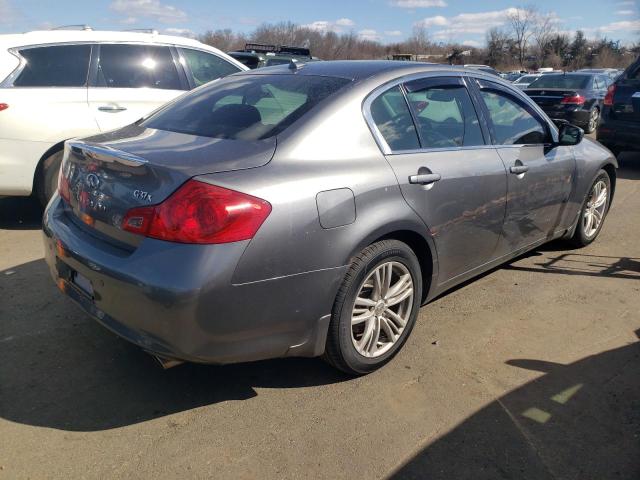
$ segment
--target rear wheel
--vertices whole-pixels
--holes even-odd
[[[597,107],[593,107],[589,113],[589,118],[587,123],[584,129],[586,133],[591,133],[595,131],[598,125],[600,118],[600,111]]]
[[[58,176],[63,154],[63,150],[60,150],[51,154],[42,161],[36,181],[36,193],[37,197],[43,206],[47,204],[57,189]]]
[[[600,170],[589,191],[584,201],[576,229],[571,239],[571,243],[578,247],[582,247],[590,244],[596,239],[602,228],[607,213],[609,208],[611,195],[611,184],[609,176],[606,171]]]
[[[384,240],[371,245],[363,250],[352,263],[339,290],[332,312],[324,358],[332,365],[350,374],[359,375],[371,372],[387,363],[400,349],[406,341],[415,322],[422,298],[422,280],[419,262],[411,248],[397,240]]]

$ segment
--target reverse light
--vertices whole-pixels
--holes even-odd
[[[568,104],[581,105],[585,103],[586,99],[582,96],[578,94],[574,94],[576,95],[566,96],[564,97],[561,102],[563,104]]]
[[[153,238],[180,243],[209,244],[227,243],[251,239],[271,212],[271,206],[267,201],[239,192],[195,180],[189,180],[162,203],[157,205],[133,208],[126,213],[122,223],[122,228],[127,231]]]
[[[616,86],[617,85],[613,84],[608,87],[603,103],[606,106],[613,106],[614,102],[614,97],[616,89]]]
[[[9,108],[9,105],[6,103],[0,103],[0,111],[1,111],[5,110]]]

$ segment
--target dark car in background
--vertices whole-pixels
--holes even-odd
[[[620,77],[609,87],[604,100],[601,121],[597,131],[597,139],[616,154],[623,150],[640,150],[640,56],[632,65],[628,67]]]
[[[309,48],[272,45],[252,43],[248,43],[243,50],[228,52],[228,55],[251,69],[286,64],[293,62],[305,63],[310,61],[319,60],[311,56]]]
[[[544,74],[528,86],[524,91],[553,119],[564,120],[581,127],[588,133],[595,131],[598,125],[607,89],[611,82],[610,76],[602,74],[578,73]]]

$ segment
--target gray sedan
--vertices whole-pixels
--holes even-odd
[[[389,361],[407,341],[421,305],[464,281],[554,239],[565,238],[579,248],[598,237],[615,191],[617,162],[610,152],[567,123],[558,129],[532,100],[507,82],[475,70],[405,62],[364,62],[346,61],[284,66],[237,74],[196,89],[129,127],[66,144],[58,190],[44,213],[44,238],[47,263],[60,289],[106,327],[171,365],[180,361],[225,363],[291,356],[322,356],[336,367],[353,374],[369,373]]]

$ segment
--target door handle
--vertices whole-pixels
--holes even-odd
[[[515,174],[517,175],[526,173],[529,169],[530,168],[526,165],[516,165],[510,167],[510,173]]]
[[[431,174],[423,174],[411,175],[409,178],[409,184],[416,184],[427,185],[435,183],[441,179],[441,175],[439,174],[429,173]]]
[[[99,112],[100,111],[107,112],[118,112],[127,110],[127,108],[116,105],[107,105],[98,107]]]

